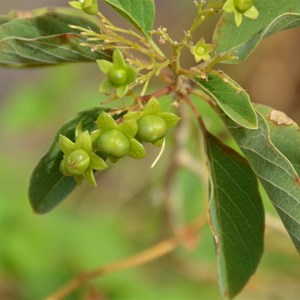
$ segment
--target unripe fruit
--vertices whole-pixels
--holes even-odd
[[[90,162],[90,158],[88,154],[85,150],[79,149],[77,149],[68,154],[63,161],[61,168],[63,169],[64,173],[67,173],[68,175],[77,176],[81,175],[86,171],[89,166]]]
[[[108,78],[112,85],[116,86],[117,87],[124,85],[127,81],[127,73],[126,69],[118,66],[113,66],[108,73]]]
[[[234,0],[234,5],[238,12],[242,13],[242,14],[246,12],[248,9],[254,5],[254,0]]]
[[[114,129],[110,129],[112,130],[108,130],[101,134],[96,143],[96,146],[99,151],[105,154],[115,158],[121,158],[128,154],[130,148],[130,144],[128,139],[120,130]]]
[[[147,142],[154,143],[159,140],[163,138],[167,133],[168,127],[166,121],[161,117],[157,115],[144,115],[138,122],[138,132],[137,134],[140,139]]]

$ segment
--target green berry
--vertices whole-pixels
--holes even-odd
[[[167,133],[168,127],[166,121],[161,117],[157,115],[144,115],[138,122],[138,132],[137,134],[140,139],[147,142],[154,143],[159,140],[163,138]]]
[[[254,5],[254,0],[234,0],[234,5],[237,11],[243,14],[244,13],[250,8]]]
[[[90,158],[88,154],[85,150],[79,149],[73,151],[65,157],[63,161],[62,160],[61,168],[63,172],[64,173],[68,175],[77,176],[81,175],[86,171],[90,164]]]
[[[128,78],[126,69],[119,66],[113,66],[108,73],[108,78],[111,84],[114,86],[118,87],[124,85],[127,81]]]
[[[97,149],[101,152],[114,158],[121,158],[127,155],[129,151],[130,147],[130,144],[128,139],[120,130],[116,129],[112,129],[104,132],[103,132],[97,140],[96,145]]]

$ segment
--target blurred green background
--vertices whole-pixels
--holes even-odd
[[[173,213],[179,227],[197,217],[205,207],[200,179],[190,171],[182,168],[177,172],[172,186],[171,203],[164,201],[164,185],[173,141],[168,142],[166,151],[156,167],[148,170],[159,150],[150,146],[148,157],[141,162],[126,158],[98,176],[99,187],[94,189],[84,185],[77,189],[65,202],[47,215],[35,215],[30,208],[27,196],[27,188],[31,171],[39,158],[47,149],[53,135],[61,124],[79,110],[99,105],[103,100],[97,91],[101,76],[94,64],[82,65],[69,65],[29,70],[0,69],[0,126],[1,130],[0,181],[0,300],[29,300],[42,299],[60,287],[74,275],[130,256],[170,236],[172,231],[168,217]],[[203,228],[194,247],[183,247],[164,257],[140,267],[105,276],[95,280],[72,295],[67,299],[99,299],[134,300],[155,299],[172,300],[221,299],[218,291],[214,243],[208,228]],[[240,66],[220,67],[242,84],[250,94],[254,102],[266,103],[291,115],[296,121],[300,121],[300,69],[299,65],[300,31],[296,28],[268,38],[248,61]],[[298,300],[300,293],[300,258],[266,199],[266,207],[273,218],[268,221],[265,240],[265,253],[258,269],[243,292],[238,296],[237,300]],[[194,15],[193,1],[181,0],[158,0],[156,24],[168,27],[171,34],[179,39]],[[1,0],[0,13],[5,15],[10,9],[27,10],[45,6],[67,6],[65,1],[21,1]],[[217,132],[223,133],[217,120],[207,112],[210,126]],[[198,33],[209,39],[215,20]],[[112,17],[116,16],[107,6],[103,6],[104,13]],[[195,129],[191,121],[189,132],[193,133]],[[201,108],[205,115],[206,108]]]

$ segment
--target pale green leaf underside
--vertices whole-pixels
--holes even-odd
[[[241,291],[255,271],[259,263],[263,252],[264,230],[264,212],[260,195],[258,189],[258,181],[248,162],[242,156],[223,144],[214,137],[209,134],[207,138],[208,156],[211,173],[211,185],[210,216],[212,229],[216,242],[218,266],[219,283],[223,297],[227,298],[231,298],[235,296]]]
[[[287,157],[288,160],[290,161],[297,172],[298,176],[300,175],[300,129],[298,125],[294,122],[292,124],[288,123],[289,124],[283,124],[279,125],[274,119],[273,117],[273,121],[271,114],[274,110],[274,109],[265,105],[260,104],[256,104],[255,107],[263,116],[267,122],[269,127],[270,131],[271,140],[278,150]]]
[[[42,157],[33,171],[30,181],[29,190],[29,200],[34,211],[38,213],[45,213],[50,211],[62,201],[76,187],[76,183],[73,177],[67,177],[62,175],[60,171],[60,163],[63,157],[63,154],[60,149],[59,144],[59,135],[61,134],[74,141],[75,129],[79,122],[82,122],[84,130],[92,129],[96,127],[96,120],[103,108],[98,107],[81,112],[68,121],[58,130],[48,151]]]
[[[269,129],[266,122],[259,112],[258,114],[259,126],[257,130],[250,130],[239,126],[223,114],[224,120],[246,157],[265,189],[269,197],[276,209],[283,223],[291,237],[298,251],[300,252],[300,180],[296,171],[291,163],[274,145],[271,141]]]
[[[89,62],[98,59],[111,59],[111,54],[99,51],[93,52],[87,47],[83,47],[79,45],[84,40],[76,30],[70,28],[68,24],[79,25],[92,28],[97,31],[97,26],[88,18],[56,12],[47,12],[26,18],[15,18],[0,25],[0,65],[19,67],[27,67],[74,62]]]
[[[228,116],[238,124],[244,127],[253,129],[257,128],[257,118],[254,110],[250,101],[249,95],[234,81],[226,75],[216,72],[208,74],[207,80],[194,79],[195,81],[207,95],[209,95]]]
[[[124,17],[130,21],[135,27],[149,39],[151,37],[150,32],[153,28],[154,19],[155,15],[155,5],[154,0],[103,0],[115,9],[119,13]]]
[[[216,53],[223,53],[233,51],[237,51],[238,60],[227,61],[224,63],[239,63],[246,59],[255,49],[264,37],[285,29],[289,29],[300,25],[300,0],[290,0],[292,1],[280,0],[273,1],[265,0],[254,1],[259,11],[259,17],[255,20],[244,18],[241,26],[237,27],[234,21],[233,14],[224,13],[219,22],[215,30],[213,39],[216,46]]]

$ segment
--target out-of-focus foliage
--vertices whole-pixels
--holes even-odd
[[[9,15],[0,16],[0,65],[8,67],[33,67],[75,62],[90,62],[101,58],[111,60],[110,52],[96,51],[91,51],[87,48],[79,46],[80,43],[85,41],[80,35],[77,30],[70,28],[69,24],[91,28],[98,32],[99,30],[94,19],[87,18],[84,16],[78,16],[76,11],[57,8],[52,9],[41,9],[27,12],[26,18],[22,13],[12,11]]]

